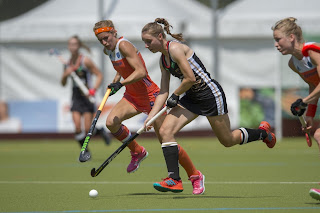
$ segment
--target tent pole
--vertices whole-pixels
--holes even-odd
[[[103,75],[104,80],[103,81],[101,86],[103,87],[101,88],[107,88],[107,83],[108,75],[105,69],[105,53],[104,55],[103,51],[99,51],[100,61],[100,69]],[[104,19],[103,10],[104,12],[104,0],[98,0],[98,17],[99,21]],[[105,89],[102,89],[101,92],[101,94],[103,94],[105,93]]]
[[[281,64],[281,58],[278,56],[276,56],[276,63],[277,61],[275,76],[276,81],[275,84],[275,131],[277,139],[278,140],[280,141],[281,140],[283,136],[282,131],[282,109],[281,104],[282,100],[282,83]]]
[[[218,0],[211,0],[212,12],[213,33],[212,44],[213,57],[214,61],[213,69],[212,74],[213,74],[213,78],[218,81],[220,80],[219,69],[219,54],[218,35],[218,18],[219,20],[218,13],[218,7],[219,3]]]

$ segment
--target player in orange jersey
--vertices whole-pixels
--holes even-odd
[[[141,54],[133,44],[125,38],[117,36],[117,32],[112,21],[110,20],[105,20],[96,23],[93,29],[97,38],[104,47],[104,53],[109,56],[110,59],[116,72],[114,80],[108,87],[112,90],[110,94],[111,95],[115,94],[123,85],[127,88],[122,99],[114,107],[108,116],[106,122],[107,127],[116,138],[121,141],[124,141],[130,137],[131,133],[127,127],[121,123],[126,120],[142,112],[148,114],[151,110],[154,104],[154,102],[159,93],[159,88],[149,77],[144,61]],[[128,145],[132,157],[130,163],[127,168],[127,172],[130,173],[135,171],[139,168],[140,162],[148,156],[148,152],[134,140]],[[198,177],[200,172],[196,169],[189,157],[181,146],[179,148],[179,162],[185,169],[189,177]],[[164,119],[165,115],[164,115],[157,119],[154,125],[155,132],[160,142],[162,142],[162,138],[159,134],[159,129]]]
[[[320,78],[319,80],[320,72],[320,43],[310,42],[305,43],[302,33],[302,30],[300,26],[296,24],[297,18],[289,17],[278,21],[272,28],[275,44],[274,44],[278,51],[284,55],[292,55],[288,63],[289,67],[301,77],[309,86],[309,95],[301,99],[297,99],[291,106],[292,114],[298,116],[302,116],[306,110],[306,117],[307,127],[302,129],[307,132],[313,127],[313,119],[316,113],[318,100],[320,95]],[[320,189],[311,189],[309,194],[313,197],[320,200]],[[320,149],[320,127],[314,132],[314,137]]]
[[[268,122],[262,121],[258,129],[241,128],[233,131],[230,130],[230,125],[225,95],[222,88],[218,82],[211,78],[204,65],[191,48],[185,44],[180,42],[184,40],[181,34],[172,34],[170,31],[170,24],[164,18],[157,18],[154,22],[148,23],[142,30],[142,39],[145,43],[145,47],[154,53],[158,52],[162,53],[159,61],[161,72],[161,89],[153,108],[145,122],[145,124],[160,110],[165,102],[168,107],[172,108],[170,112],[166,117],[160,129],[160,134],[162,138],[162,147],[167,166],[169,176],[161,182],[154,184],[154,188],[159,191],[168,191],[179,192],[182,188],[182,182],[179,173],[178,161],[177,154],[178,150],[175,136],[182,128],[200,115],[206,116],[215,134],[224,146],[229,147],[238,144],[245,144],[254,141],[263,140],[269,148],[274,147],[276,140],[275,136],[270,130],[270,126]],[[171,75],[180,79],[181,83],[168,100],[170,80]],[[203,193],[204,189],[204,177],[201,173],[199,179],[192,179],[193,184],[198,185],[198,193]],[[167,41],[164,30],[176,40],[172,41]]]

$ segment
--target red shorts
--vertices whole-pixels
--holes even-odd
[[[123,99],[125,99],[127,101],[137,110],[144,113],[149,114],[154,104],[156,98],[159,93],[159,90],[156,90],[153,94],[149,94],[146,98],[145,96],[136,97],[129,95],[126,91],[123,97]]]

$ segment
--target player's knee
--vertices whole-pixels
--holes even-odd
[[[218,138],[221,144],[226,147],[231,147],[235,145],[234,140],[233,142],[232,138],[225,137],[222,137]]]
[[[231,143],[229,142],[231,141],[225,141],[221,142],[222,145],[228,148],[229,147],[231,147],[235,144]]]
[[[171,136],[172,136],[172,131],[169,130],[171,129],[162,126],[161,128],[160,126],[159,133],[163,139],[166,138],[167,138]]]
[[[112,130],[116,127],[121,125],[121,121],[118,119],[114,117],[110,117],[110,118],[108,117],[106,121],[106,125],[109,130]]]

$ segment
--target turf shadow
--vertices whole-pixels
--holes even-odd
[[[122,195],[125,196],[131,195],[134,196],[138,196],[153,195],[168,195],[168,193],[161,193],[163,194],[159,193],[129,193],[131,194]]]
[[[129,193],[131,194],[121,195],[120,196],[157,196],[165,196],[172,195],[172,199],[184,199],[193,198],[191,199],[198,198],[203,199],[210,198],[208,199],[217,198],[224,198],[237,199],[242,198],[246,199],[251,198],[259,198],[257,199],[264,198],[268,198],[273,197],[271,198],[277,197],[281,197],[279,196],[250,196],[252,197],[244,196],[213,196],[199,195],[195,195],[189,194],[191,195],[180,196],[173,193]]]
[[[270,197],[281,197],[279,196],[256,196],[252,197],[240,196],[213,196],[197,195],[192,195],[188,196],[177,196],[172,198],[175,199],[182,199],[193,198],[191,199],[198,198],[203,199],[210,198],[210,199],[214,198],[218,199],[216,198],[232,199],[237,199],[241,198],[246,199],[254,198],[254,199],[258,198],[258,199]]]

